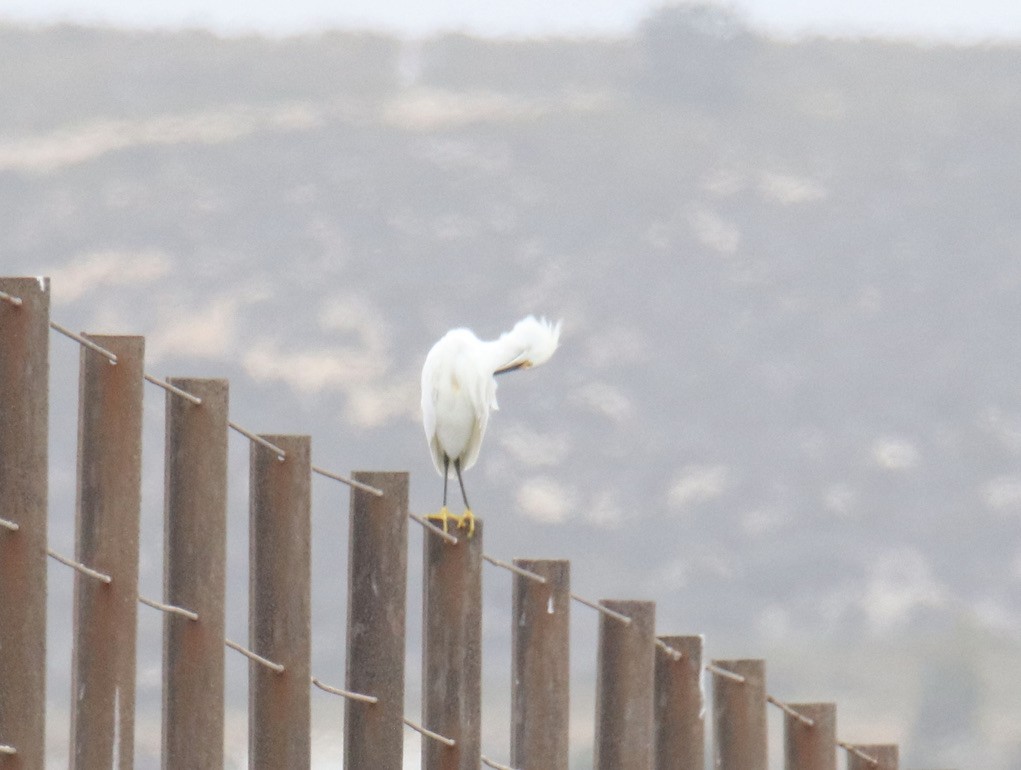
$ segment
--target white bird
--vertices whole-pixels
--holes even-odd
[[[443,506],[439,512],[425,517],[441,521],[445,532],[448,520],[453,519],[459,527],[467,525],[469,538],[474,530],[474,517],[467,499],[461,473],[476,463],[491,411],[498,409],[496,398],[496,375],[541,364],[550,358],[558,346],[561,322],[554,324],[528,316],[517,323],[512,330],[491,341],[483,341],[467,328],[457,328],[446,333],[429,351],[422,372],[422,409],[425,432],[434,464],[443,479]],[[447,487],[451,466],[458,480],[466,511],[459,517],[447,510]]]

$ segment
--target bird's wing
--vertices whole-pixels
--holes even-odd
[[[472,379],[473,386],[469,391],[469,396],[475,416],[475,421],[465,450],[462,456],[462,469],[470,468],[477,460],[490,415],[490,411],[498,408],[496,400],[496,392],[497,384],[492,374],[484,369],[477,368]],[[482,362],[472,362],[478,364]]]
[[[489,415],[487,409],[483,414],[478,415],[474,425],[466,448],[462,458],[462,469],[466,469],[472,467],[477,460],[488,421]]]
[[[435,467],[438,473],[443,474],[443,452],[439,445],[436,433],[437,423],[437,414],[436,410],[437,392],[436,382],[437,376],[437,355],[433,355],[435,348],[427,356],[422,373],[422,387],[421,404],[424,430]]]

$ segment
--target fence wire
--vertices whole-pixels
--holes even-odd
[[[113,366],[119,362],[116,355],[82,334],[76,333],[50,319],[49,327],[87,349],[106,358]],[[113,577],[47,547],[48,556],[90,578],[110,585]],[[326,684],[314,676],[310,680],[310,685],[333,695],[370,705],[379,703],[379,699],[373,695],[354,692]],[[253,662],[279,674],[284,672],[285,667],[226,637],[224,645],[243,655]],[[359,490],[382,497],[384,491],[313,464],[311,471]],[[197,622],[199,615],[191,610],[138,595],[138,602],[160,611]],[[202,406],[202,399],[166,381],[144,372],[144,380],[196,406]],[[286,451],[233,421],[228,420],[228,428],[275,453],[280,461],[286,460]],[[482,554],[483,559],[495,566],[541,584],[548,583],[545,577],[487,554]],[[572,592],[571,599],[625,625],[632,624],[632,618]],[[417,514],[408,512],[409,518],[422,526],[429,535],[439,537],[449,544],[458,545],[458,538]],[[431,730],[405,716],[402,722],[426,738],[451,747],[457,745],[454,740]],[[766,702],[775,706],[810,729],[816,722],[772,695],[766,694]],[[744,676],[707,662],[703,667],[706,672],[743,684],[747,681]],[[837,740],[836,746],[856,756],[872,766],[879,766],[879,761],[851,744]],[[660,639],[655,639],[654,644],[676,661],[683,659],[683,654]],[[23,299],[0,290],[0,300],[20,310],[24,305]],[[482,754],[480,762],[497,770],[515,770]],[[14,533],[20,532],[20,524],[0,517],[0,527]],[[0,755],[17,755],[17,747],[0,742]]]

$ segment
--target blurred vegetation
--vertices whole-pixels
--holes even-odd
[[[715,6],[673,6],[654,13],[628,39],[481,39],[455,33],[412,42],[377,34],[338,32],[277,40],[60,27],[0,27],[0,255],[16,265],[53,264],[104,249],[159,249],[197,280],[188,303],[211,302],[225,286],[254,295],[273,285],[273,303],[252,309],[243,331],[325,347],[332,332],[285,308],[308,308],[339,287],[363,292],[389,314],[398,374],[413,383],[420,350],[458,317],[490,336],[520,309],[565,315],[570,338],[540,390],[507,412],[542,425],[554,411],[573,448],[562,475],[577,491],[578,528],[599,501],[646,526],[619,528],[613,538],[577,537],[575,526],[543,530],[547,550],[613,566],[622,585],[641,586],[652,566],[680,560],[685,587],[659,606],[663,623],[708,633],[718,645],[747,653],[763,642],[755,618],[768,607],[814,645],[853,646],[849,666],[869,684],[888,674],[860,638],[871,617],[863,601],[882,555],[892,553],[892,583],[913,579],[895,570],[898,548],[924,555],[923,567],[961,603],[985,607],[987,626],[1019,615],[1016,526],[1021,500],[1009,497],[1021,457],[1021,303],[1021,152],[1021,47],[963,46],[866,39],[773,40]],[[953,699],[956,746],[997,745],[983,766],[996,767],[1008,730],[978,705],[1007,699],[982,678],[1017,652],[1017,640],[1001,627],[1003,648],[975,667],[942,658],[908,671],[919,680],[914,738],[942,730]],[[114,121],[112,132],[127,131],[132,120],[305,106],[311,119],[299,124],[264,124],[226,140],[132,141],[51,167],[18,165],[37,142]],[[670,503],[669,483],[689,464],[721,465],[728,473],[725,492],[690,511]],[[421,439],[411,420],[343,434],[347,456],[371,458]],[[954,613],[923,605],[892,625],[932,639],[956,638]],[[876,461],[877,441],[889,436],[907,439],[920,459],[899,470]],[[477,475],[481,499],[515,500],[516,478]],[[124,288],[122,314],[148,306],[149,288]],[[507,552],[530,552],[532,542],[507,526]],[[344,414],[343,404],[316,402],[317,414]]]

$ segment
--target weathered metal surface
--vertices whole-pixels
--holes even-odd
[[[715,767],[719,770],[768,770],[766,697],[765,682],[765,660],[719,660],[712,664],[745,678],[742,683],[713,673],[713,723]]]
[[[512,638],[512,682],[511,765],[518,770],[567,770],[569,763],[569,701],[570,562],[564,560],[514,559],[515,566],[546,578],[546,584],[516,573],[513,580]]]
[[[476,518],[474,534],[470,539],[462,529],[458,531],[458,544],[452,545],[435,536],[425,537],[423,619],[424,628],[423,653],[423,723],[425,727],[455,741],[452,747],[433,740],[422,740],[422,766],[424,770],[479,770],[481,748],[481,578],[483,522]]]
[[[879,765],[874,765],[853,753],[847,752],[847,770],[899,770],[899,749],[897,745],[887,744],[854,744],[854,748],[871,758],[878,761]]]
[[[790,703],[789,707],[803,716],[812,720],[813,724],[809,725],[789,714],[784,713],[785,757],[785,770],[836,770],[837,763],[836,728],[836,706],[832,703],[806,703],[798,704]]]
[[[654,690],[655,680],[655,603],[647,601],[625,600],[600,600],[602,605],[632,619],[629,625],[607,615],[600,615],[595,733],[595,769],[600,770],[652,770],[654,766],[655,744]]]
[[[136,635],[141,464],[144,339],[137,336],[89,336],[94,342],[118,356],[116,366],[92,350],[82,347],[79,407],[77,512],[76,517],[76,560],[113,578],[109,585],[75,572],[71,740],[72,768],[130,768],[133,764],[136,659]]]
[[[407,472],[356,472],[353,476],[359,483],[383,490],[382,497],[356,487],[351,489],[349,533],[346,689],[379,698],[375,705],[351,700],[345,703],[344,767],[402,770],[404,737],[404,692],[409,479]]]
[[[262,437],[286,452],[286,460],[280,461],[277,453],[253,442],[250,448],[249,646],[254,652],[285,667],[280,673],[253,662],[249,667],[249,767],[269,770],[309,767],[311,760],[311,696],[310,692],[311,624],[311,439],[307,436],[274,435]]]
[[[220,379],[172,378],[170,384],[203,400],[198,406],[171,392],[166,397],[164,559],[164,595],[166,602],[198,613],[197,622],[171,613],[164,616],[163,653],[162,767],[222,768],[224,759],[224,610],[226,543],[228,381]]]
[[[701,636],[659,636],[669,647],[682,653],[680,661],[663,648],[656,647],[655,720],[656,770],[704,770],[705,743],[704,704],[701,684],[703,640]]]
[[[20,307],[0,301],[0,512],[0,516],[18,527],[17,531],[0,526],[0,721],[0,743],[14,747],[16,755],[0,754],[0,768],[34,770],[44,768],[46,624],[47,466],[49,311],[50,297],[48,279],[22,278],[0,278],[0,290],[23,301]]]

